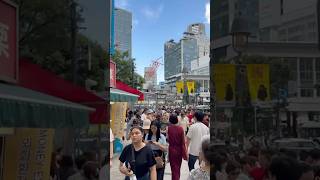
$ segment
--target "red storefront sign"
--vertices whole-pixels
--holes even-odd
[[[0,0],[0,80],[11,82],[17,82],[18,78],[18,38],[18,13],[17,6],[10,1],[6,0]]]
[[[112,88],[116,87],[116,66],[115,62],[114,62],[110,60],[110,87],[114,87]]]

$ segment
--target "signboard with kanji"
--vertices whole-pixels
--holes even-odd
[[[18,38],[17,34],[18,30],[18,11],[17,6],[10,1],[4,0],[0,0],[0,80],[8,82],[16,82],[18,78]]]
[[[10,180],[40,180],[49,179],[50,175],[50,164],[53,145],[54,129],[44,129],[22,128],[17,128],[15,134],[7,136],[6,139],[4,161],[4,170],[3,179]]]
[[[116,64],[112,61],[110,59],[110,87],[116,87]]]

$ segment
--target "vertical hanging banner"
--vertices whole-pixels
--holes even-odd
[[[49,179],[50,174],[50,170],[51,156],[53,145],[53,141],[54,129],[43,129],[23,128],[19,128],[15,130],[15,135],[7,136],[5,142],[5,151],[4,170],[3,179],[14,180],[32,180]]]
[[[253,101],[268,101],[271,99],[270,96],[270,80],[269,65],[267,64],[248,64],[247,67],[247,74],[251,99]]]
[[[235,98],[235,91],[236,77],[235,79],[236,70],[235,65],[227,64],[215,64],[213,68],[214,78],[216,89],[216,100],[219,102],[234,102]]]
[[[187,84],[188,89],[188,93],[189,95],[193,95],[195,92],[195,82],[193,81],[188,81]]]
[[[0,80],[10,82],[17,82],[18,78],[18,71],[19,73],[18,67],[19,63],[18,62],[18,56],[19,52],[18,43],[19,38],[18,37],[18,29],[19,25],[18,20],[18,6],[14,3],[10,1],[0,1]]]
[[[128,104],[127,102],[117,102],[111,105],[111,128],[114,135],[114,137],[120,138],[121,139],[124,134],[123,133],[125,121],[126,115],[126,111]]]
[[[184,92],[184,82],[182,81],[178,81],[177,80],[176,85],[177,94],[183,94]]]

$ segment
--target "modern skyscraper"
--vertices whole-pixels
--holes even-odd
[[[128,51],[129,57],[130,59],[132,56],[132,13],[128,11],[123,9],[115,8],[114,26],[115,30],[115,49],[120,50],[120,52],[124,52]]]
[[[205,35],[205,25],[202,23],[194,23],[196,24],[192,24],[188,26],[187,31],[190,33],[192,33],[196,35]]]
[[[210,40],[209,39],[206,35],[205,29],[205,25],[202,23],[197,23],[189,25],[187,29],[187,33],[185,33],[185,37],[190,37],[196,39],[198,55],[199,58],[203,56],[205,56],[209,55],[210,44]]]
[[[186,68],[187,72],[190,73],[191,71],[191,62],[199,57],[198,52],[198,48],[197,39],[194,37],[190,37],[186,36],[188,37],[184,37],[180,40],[181,50],[181,57],[182,65],[181,69]]]
[[[164,46],[164,63],[165,79],[169,78],[169,77],[182,72],[181,69],[182,69],[181,52],[181,43],[174,42],[174,40],[169,40],[171,41],[166,42]]]
[[[188,26],[187,31],[183,33],[183,36],[178,43],[173,41],[175,40],[171,40],[165,43],[164,50],[164,56],[165,76],[165,80],[171,77],[182,73],[183,68],[185,67],[188,73],[191,74],[191,62],[204,56],[208,56],[210,43],[208,38],[205,33],[205,25],[202,23],[196,23]]]

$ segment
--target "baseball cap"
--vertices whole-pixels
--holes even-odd
[[[149,119],[145,119],[143,122],[143,129],[146,130],[150,129],[151,121]]]
[[[155,112],[151,109],[150,109],[146,111],[146,114],[150,114]]]

